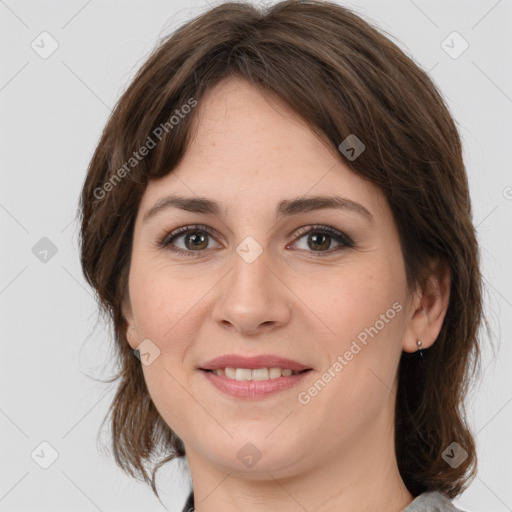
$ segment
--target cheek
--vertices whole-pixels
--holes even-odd
[[[194,343],[194,330],[190,327],[200,325],[197,313],[199,309],[197,304],[204,292],[193,286],[191,280],[180,279],[168,269],[156,268],[134,264],[130,287],[133,311],[136,321],[136,328],[139,340],[150,339],[158,347],[159,355],[150,365],[143,365],[143,374],[149,394],[155,406],[164,420],[170,428],[179,433],[185,433],[183,440],[188,441],[187,433],[190,429],[190,411],[194,409],[195,402],[191,402],[191,396],[187,391],[188,386],[187,378],[184,374],[183,364],[188,350]]]
[[[377,322],[377,329],[382,337],[386,337],[384,333],[396,332],[401,323],[395,320],[403,316],[397,310],[403,305],[404,297],[403,283],[399,272],[384,261],[376,261],[357,262],[337,269],[333,268],[326,270],[323,274],[318,273],[311,277],[299,276],[294,280],[293,291],[309,309],[311,318],[316,318],[315,329],[319,334],[323,333],[322,342],[325,346],[340,349]]]
[[[133,258],[129,282],[131,301],[137,328],[140,335],[162,341],[173,337],[173,333],[190,310],[193,315],[193,304],[199,299],[200,295],[196,281],[193,285],[191,280],[180,278],[178,269],[169,268],[162,260],[142,252]]]
[[[389,398],[401,353],[405,315],[403,281],[399,272],[383,261],[351,268],[349,272],[330,273],[322,286],[309,282],[308,288],[302,288],[296,293],[306,297],[308,306],[323,322],[318,322],[318,335],[317,350],[323,353],[323,365],[315,389],[304,390],[311,398],[311,410],[325,410],[327,416],[331,416],[332,425],[345,424],[349,431],[351,422],[357,428],[357,422],[371,419]]]

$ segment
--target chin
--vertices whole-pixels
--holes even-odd
[[[301,443],[293,442],[289,437],[285,445],[285,439],[276,438],[271,440],[262,435],[260,430],[257,436],[247,435],[244,441],[239,438],[233,439],[229,438],[225,443],[212,443],[205,447],[210,454],[211,462],[235,475],[258,480],[268,480],[269,472],[273,476],[280,475],[280,477],[289,476],[288,468],[296,463],[303,456],[298,452],[297,447]],[[271,427],[268,432],[272,431]]]

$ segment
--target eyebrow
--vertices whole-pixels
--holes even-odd
[[[347,198],[336,196],[309,196],[292,199],[283,200],[278,203],[276,210],[276,218],[279,219],[285,216],[290,216],[325,209],[338,209],[350,211],[357,213],[362,216],[371,223],[374,223],[374,218],[370,212],[362,205]],[[218,203],[212,200],[202,197],[188,197],[173,195],[160,198],[145,214],[143,218],[143,223],[156,216],[165,209],[172,208],[176,208],[195,213],[209,214],[224,218],[227,212],[226,208],[222,209]]]

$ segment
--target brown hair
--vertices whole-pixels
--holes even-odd
[[[464,400],[480,360],[477,332],[482,319],[482,283],[477,242],[472,222],[469,191],[458,132],[447,107],[431,79],[387,37],[351,11],[330,1],[287,0],[265,8],[233,2],[221,4],[186,23],[159,44],[121,97],[106,126],[91,161],[80,198],[81,232],[81,263],[85,277],[97,293],[100,306],[113,327],[119,366],[117,393],[110,408],[114,456],[120,467],[132,476],[141,478],[157,493],[154,474],[161,465],[186,453],[182,441],[161,418],[148,394],[139,360],[135,357],[126,339],[127,325],[120,308],[127,289],[133,227],[140,201],[148,181],[169,174],[184,156],[196,108],[175,124],[169,121],[172,115],[192,100],[200,103],[206,90],[228,76],[242,77],[262,90],[275,93],[307,122],[311,130],[343,158],[337,146],[350,134],[355,134],[367,147],[356,160],[343,160],[355,173],[377,185],[385,194],[397,223],[402,247],[409,291],[426,282],[435,260],[448,263],[451,274],[450,300],[443,325],[435,344],[424,350],[423,368],[416,354],[401,353],[397,398],[395,447],[399,471],[409,491],[415,496],[427,490],[441,490],[452,498],[461,493],[476,474],[476,445],[465,419]],[[454,440],[469,454],[458,467],[451,467],[441,455]],[[157,132],[159,141],[143,158],[131,161],[136,150],[154,140]],[[144,465],[164,456],[153,468],[151,481]]]

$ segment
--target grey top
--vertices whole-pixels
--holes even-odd
[[[454,506],[450,499],[445,495],[437,491],[431,491],[429,492],[425,492],[416,497],[406,508],[402,509],[402,512],[464,512]],[[182,512],[192,512],[194,509],[194,502],[193,493],[191,492],[183,509]]]
[[[454,506],[450,499],[443,493],[436,491],[431,491],[429,492],[425,492],[416,497],[402,512],[464,512]]]

